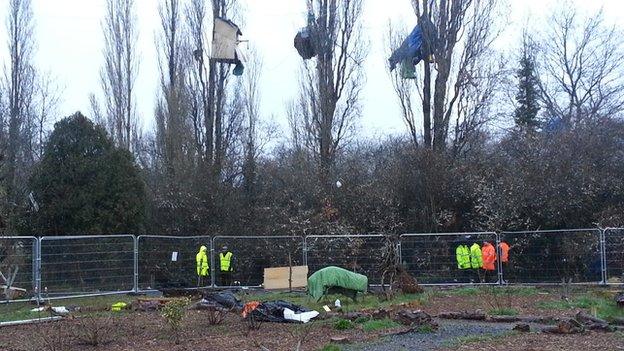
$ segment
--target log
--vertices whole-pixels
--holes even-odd
[[[449,319],[475,320],[479,320],[481,321],[485,320],[487,316],[484,311],[479,310],[471,312],[463,311],[465,312],[442,312],[437,315],[438,318]]]
[[[403,325],[415,327],[428,325],[433,329],[437,329],[438,325],[433,319],[430,315],[423,311],[419,310],[412,311],[408,310],[403,310],[398,312],[395,318],[395,321]]]
[[[560,334],[575,334],[584,332],[585,330],[584,325],[574,319],[569,319],[564,321],[559,322],[558,326],[544,328],[542,331],[545,333]]]
[[[589,330],[598,331],[609,332],[613,332],[617,331],[617,328],[608,324],[595,323],[585,324],[585,328]]]
[[[624,326],[624,318],[616,317],[615,319],[614,317],[611,323],[613,325],[620,326]]]
[[[525,323],[542,324],[553,324],[557,323],[560,319],[550,316],[545,316],[547,317],[539,316],[523,316],[519,317],[520,321]]]
[[[512,330],[522,332],[529,332],[531,331],[530,326],[529,324],[522,323],[518,323],[520,324],[515,325]]]
[[[582,311],[580,311],[576,314],[575,319],[578,321],[584,324],[600,324],[607,325],[608,323],[607,321],[590,315]]]
[[[489,318],[492,322],[501,323],[512,323],[519,322],[521,321],[520,317],[514,316],[492,316]]]

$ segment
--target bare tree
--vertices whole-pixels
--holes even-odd
[[[159,49],[158,57],[160,65],[161,83],[161,90],[156,113],[157,136],[159,149],[168,175],[173,177],[175,173],[182,173],[187,164],[189,132],[186,123],[189,105],[186,90],[185,79],[189,63],[186,55],[187,45],[185,38],[181,1],[177,0],[164,0],[160,3],[159,10],[161,21],[161,33],[157,45]]]
[[[496,0],[438,0],[430,1],[412,0],[413,7],[422,27],[424,52],[433,55],[433,61],[428,57],[424,57],[423,71],[416,81],[421,92],[423,127],[423,143],[426,147],[441,151],[446,149],[453,118],[464,118],[457,114],[457,104],[463,99],[469,99],[471,95],[470,87],[481,84],[481,80],[492,81],[491,76],[494,72],[484,72],[481,65],[483,61],[491,52],[491,44],[498,34],[493,25],[497,14],[498,5]]]
[[[30,125],[31,109],[35,92],[35,71],[32,63],[36,44],[35,43],[33,15],[31,0],[9,0],[6,22],[10,63],[5,69],[4,76],[5,82],[3,95],[7,99],[8,129],[6,147],[6,165],[5,182],[8,201],[14,204],[18,202],[20,184],[20,179],[24,179],[25,165],[31,157],[28,147],[31,135],[26,127]]]
[[[315,19],[309,24],[312,35],[312,43],[317,54],[316,59],[304,62],[296,110],[292,110],[296,115],[291,117],[298,135],[306,139],[304,143],[316,157],[318,164],[319,178],[325,192],[329,194],[330,177],[337,152],[344,144],[353,130],[354,124],[360,113],[360,95],[364,80],[362,65],[368,52],[361,37],[361,21],[363,10],[363,0],[308,0],[308,7],[314,14]]]
[[[540,70],[542,98],[550,118],[559,118],[567,125],[581,122],[587,118],[606,117],[616,115],[624,110],[624,72],[620,63],[624,58],[624,34],[614,26],[609,26],[604,23],[603,13],[599,12],[591,17],[583,18],[576,13],[574,7],[568,6],[558,9],[552,16],[547,33],[542,42],[543,57],[537,61],[542,63]]]
[[[45,74],[37,82],[34,111],[34,116],[33,120],[35,133],[33,140],[34,149],[32,152],[38,160],[42,158],[45,142],[47,138],[47,134],[50,129],[50,125],[57,112],[57,108],[60,101],[59,89],[58,88],[50,74]]]
[[[136,50],[138,36],[136,10],[134,0],[107,0],[106,5],[107,13],[102,25],[105,45],[103,53],[105,61],[101,73],[101,84],[103,92],[106,127],[118,146],[131,150],[135,143],[134,138],[137,134],[137,129],[139,124],[134,97],[134,85],[138,71],[138,60]]]
[[[225,168],[231,168],[233,160],[228,160],[228,154],[233,151],[232,147],[239,136],[237,131],[242,123],[243,101],[239,91],[242,86],[233,87],[228,64],[220,63],[210,58],[208,42],[210,38],[207,34],[213,29],[210,20],[219,17],[234,20],[240,24],[238,17],[241,11],[237,0],[211,0],[210,8],[206,6],[206,2],[201,0],[191,0],[187,8],[187,19],[193,54],[192,58],[195,62],[194,69],[189,78],[189,91],[191,95],[191,115],[193,126],[196,149],[203,152],[203,162],[204,170],[211,179],[213,184],[217,184],[220,180],[233,176],[223,174]]]
[[[411,80],[403,79],[399,70],[391,70],[388,65],[388,73],[390,78],[401,109],[402,116],[408,130],[411,141],[415,147],[419,146],[420,133],[421,127],[418,120],[420,116],[418,113],[416,104],[419,96],[422,102],[422,95],[418,96],[419,91],[416,85]],[[387,41],[390,55],[394,49],[399,47],[407,34],[407,31],[402,27],[398,27],[389,22],[388,27]]]
[[[252,51],[248,63],[248,72],[243,81],[245,108],[245,121],[244,125],[246,130],[243,136],[244,159],[243,166],[243,174],[245,191],[250,207],[253,208],[256,190],[255,187],[257,175],[257,159],[262,148],[262,144],[258,135],[260,119],[260,86],[262,71],[262,60],[257,51]]]

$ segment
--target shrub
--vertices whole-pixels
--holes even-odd
[[[334,329],[339,330],[345,330],[354,328],[354,324],[352,321],[344,319],[338,319],[334,324]]]
[[[170,326],[175,338],[176,343],[180,342],[179,341],[179,331],[181,323],[184,318],[186,314],[186,308],[189,303],[189,299],[178,299],[166,303],[161,312],[167,323]]]

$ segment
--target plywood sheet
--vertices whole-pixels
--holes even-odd
[[[264,288],[269,290],[274,289],[289,289],[289,267],[276,267],[274,268],[264,268]],[[307,287],[308,267],[306,266],[292,266],[292,288],[300,288]]]

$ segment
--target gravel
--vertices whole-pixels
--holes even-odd
[[[374,343],[363,345],[353,345],[342,348],[346,351],[391,351],[426,350],[434,350],[441,347],[447,346],[458,338],[464,337],[481,336],[492,336],[504,334],[510,332],[515,324],[499,324],[476,322],[439,320],[440,328],[434,333],[411,333],[403,335],[398,335],[386,337]]]

